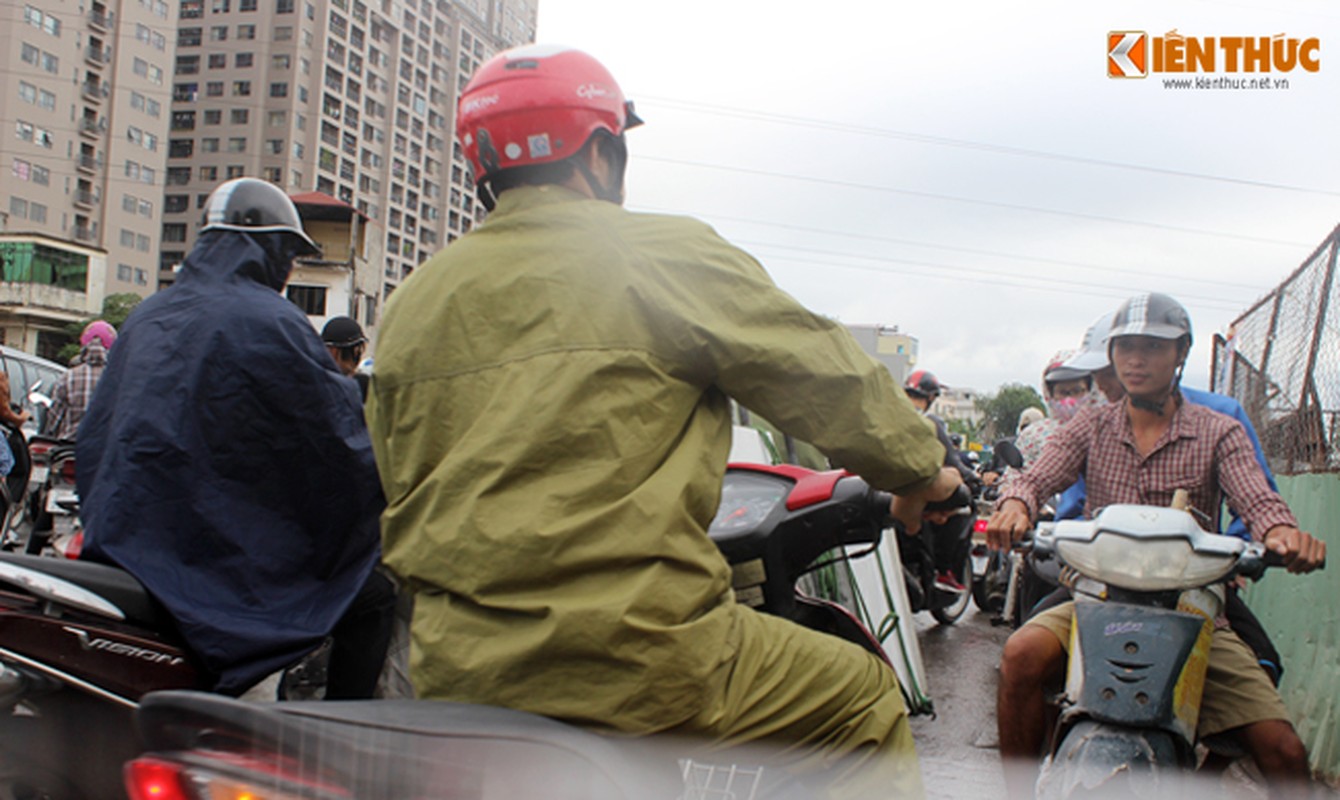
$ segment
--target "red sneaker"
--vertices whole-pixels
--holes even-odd
[[[959,595],[963,594],[967,591],[952,571],[946,570],[942,570],[936,575],[935,582],[935,586],[938,590]]]

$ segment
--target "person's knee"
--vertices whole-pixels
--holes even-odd
[[[1306,747],[1290,723],[1282,720],[1271,720],[1248,726],[1244,731],[1249,749],[1260,768],[1268,774],[1287,775],[1306,778],[1310,773]]]
[[[1024,627],[1014,633],[1007,641],[1002,652],[1000,675],[1003,684],[1014,686],[1033,684],[1040,685],[1052,680],[1060,673],[1064,662],[1064,651],[1051,633],[1047,631]]]

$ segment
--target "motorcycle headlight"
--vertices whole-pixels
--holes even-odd
[[[1204,532],[1187,513],[1170,509],[1133,506],[1114,506],[1106,509],[1091,523],[1059,523],[1053,535],[1055,549],[1062,561],[1087,576],[1113,586],[1138,591],[1183,590],[1207,585],[1228,576],[1234,568],[1245,543],[1238,539]]]

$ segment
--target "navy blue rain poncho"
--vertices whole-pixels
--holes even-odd
[[[280,293],[292,262],[266,253],[280,239],[221,231],[204,233],[187,259],[175,285],[143,301],[124,326],[78,433],[77,480],[86,532],[84,558],[117,564],[132,573],[171,613],[192,650],[218,679],[216,690],[234,695],[318,645],[346,610],[380,556],[378,519],[384,504],[355,382],[341,375],[306,317]]]

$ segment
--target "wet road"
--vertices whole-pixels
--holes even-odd
[[[912,725],[923,772],[928,798],[1004,798],[1004,784],[997,747],[995,700],[999,655],[1011,629],[991,626],[989,617],[972,606],[954,626],[940,626],[926,613],[915,615],[920,643],[927,670],[928,693],[934,700],[936,717],[914,717]]]

